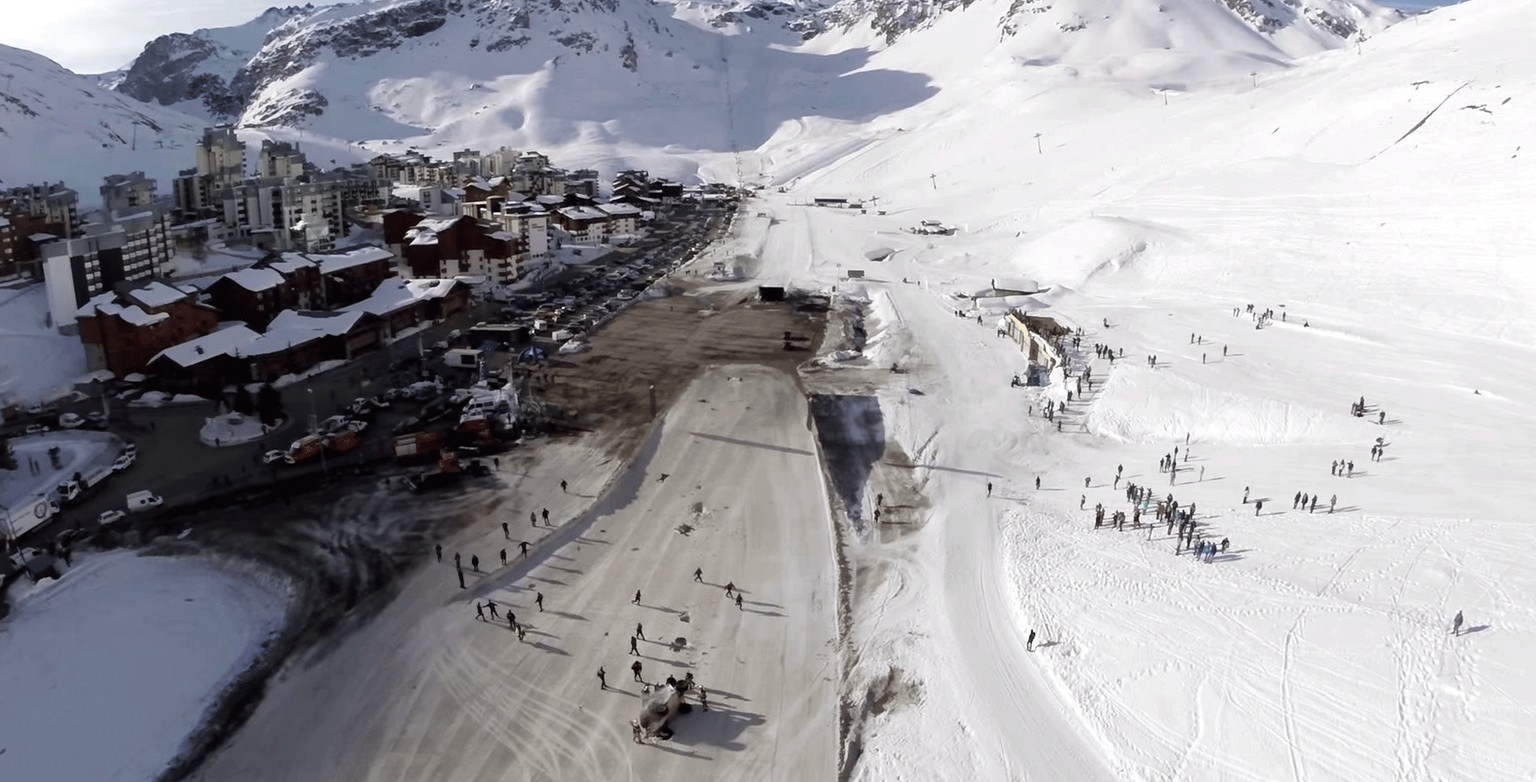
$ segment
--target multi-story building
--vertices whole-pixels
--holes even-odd
[[[17,255],[16,226],[7,218],[0,215],[0,280],[16,274],[18,270]]]
[[[196,174],[213,177],[216,185],[232,184],[247,177],[246,144],[239,139],[233,127],[225,125],[206,129],[202,138],[196,146]]]
[[[141,170],[127,174],[117,174],[106,176],[100,190],[104,211],[108,214],[129,214],[144,211],[155,206],[157,198],[157,183],[155,179],[147,177]]]
[[[168,216],[157,210],[151,209],[131,215],[119,215],[104,221],[84,225],[84,236],[46,241],[40,247],[43,263],[43,276],[47,289],[51,316],[56,327],[65,330],[73,327],[75,313],[91,298],[114,289],[120,283],[147,279],[157,275],[174,254],[174,245],[170,234]]]
[[[556,209],[554,215],[554,222],[570,235],[573,241],[584,243],[596,243],[604,241],[608,235],[609,215],[597,207],[579,206],[569,206]]]
[[[285,179],[302,177],[309,170],[306,158],[295,143],[265,139],[262,143],[258,156],[257,178],[266,179]]]
[[[173,198],[178,216],[181,221],[193,221],[207,218],[218,213],[220,206],[215,196],[215,183],[211,176],[200,175],[196,168],[181,169],[172,181]]]
[[[248,241],[268,251],[284,251],[306,246],[313,250],[319,226],[315,221],[322,221],[332,240],[348,235],[340,188],[326,182],[309,182],[294,180],[259,179],[245,181],[226,188],[219,194],[223,209],[223,221],[231,236]]]
[[[517,236],[521,241],[523,251],[529,259],[540,260],[548,257],[550,250],[549,230],[551,213],[537,203],[526,202],[516,203],[506,202],[494,197],[484,202],[464,204],[465,214],[479,220],[497,224],[502,231]]]
[[[108,370],[120,378],[132,373],[145,371],[153,357],[167,348],[210,333],[217,327],[219,315],[212,307],[199,303],[196,296],[162,283],[153,282],[118,294],[107,292],[94,297],[78,310],[75,319],[87,358],[87,368],[92,371]]]
[[[43,276],[41,246],[54,239],[78,236],[81,228],[78,213],[78,197],[75,191],[61,183],[36,186],[30,185],[0,191],[0,216],[10,224],[13,235],[8,258],[0,253],[0,279],[24,275],[37,279]]]

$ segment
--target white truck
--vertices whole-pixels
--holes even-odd
[[[148,490],[141,490],[126,494],[127,509],[130,513],[150,510],[163,504],[163,498]]]
[[[80,498],[85,491],[98,485],[115,472],[113,464],[83,472],[76,472],[72,478],[61,483],[57,487],[57,492],[60,499],[65,502],[71,502]]]

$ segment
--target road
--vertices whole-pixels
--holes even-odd
[[[399,596],[356,633],[288,671],[226,747],[203,767],[200,780],[409,780],[828,779],[836,764],[834,610],[836,592],[830,522],[804,399],[789,377],[769,369],[735,366],[710,370],[690,386],[631,467],[604,462],[590,439],[550,442],[529,475],[502,474],[507,487],[481,502],[483,518],[444,546],[491,563],[505,545],[515,559],[510,566],[471,577],[468,590],[459,590],[451,561],[429,564],[407,580]],[[638,688],[628,669],[639,658],[647,681],[692,672],[711,693],[711,711],[681,716],[674,740],[648,747],[632,744],[627,724],[637,711]],[[489,597],[529,628],[525,644],[502,622],[477,622],[474,606]],[[530,559],[522,563],[498,524],[508,518],[515,536],[536,536]],[[526,513],[547,505],[560,528],[531,530]],[[731,580],[745,592],[741,610],[725,599],[721,586]],[[645,625],[638,658],[626,654],[635,623]],[[606,667],[610,689],[600,690],[594,673]],[[544,593],[546,612],[533,606],[533,592]],[[676,654],[666,644],[679,636],[687,642]],[[691,579],[695,566],[703,569],[703,584]]]

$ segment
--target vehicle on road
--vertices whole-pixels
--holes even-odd
[[[125,470],[136,462],[137,453],[136,449],[122,452],[113,462],[111,468],[113,472],[121,472]]]
[[[320,436],[308,435],[292,443],[285,456],[286,463],[295,464],[304,462],[320,454],[324,447],[324,441]]]
[[[86,421],[76,413],[68,412],[61,415],[58,422],[60,427],[67,429],[73,429],[81,427]]]
[[[61,483],[56,488],[59,498],[66,502],[71,502],[80,498],[85,491],[98,485],[113,474],[116,470],[114,465],[96,468],[88,472],[75,472],[72,478]]]
[[[107,423],[108,418],[107,414],[101,411],[91,411],[86,417],[89,422],[93,424],[103,425]]]
[[[98,518],[99,523],[103,525],[111,524],[120,520],[126,517],[126,512],[118,509],[103,511]]]
[[[278,450],[268,450],[262,455],[262,464],[270,464],[285,461],[287,455],[284,451]]]
[[[47,425],[41,424],[31,424],[26,427],[25,434],[29,435],[42,433],[50,431],[50,429]]]
[[[148,490],[142,490],[129,493],[126,497],[128,512],[139,512],[148,510],[163,505],[163,498]]]

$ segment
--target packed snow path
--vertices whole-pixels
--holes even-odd
[[[689,387],[634,466],[620,473],[585,446],[554,443],[521,484],[471,530],[445,547],[445,562],[428,564],[370,624],[276,686],[235,738],[203,771],[203,779],[415,780],[829,779],[836,768],[835,582],[830,523],[805,401],[789,377],[758,367],[714,369]],[[672,741],[636,746],[627,723],[637,715],[639,688],[628,667],[638,659],[649,683],[692,672],[710,694],[710,711],[680,716]],[[554,519],[571,518],[608,484],[590,515],[557,530],[529,527],[527,509],[548,506]],[[505,620],[477,622],[474,606],[490,598],[528,627],[521,643]],[[517,542],[534,534],[550,538],[531,553],[532,569],[518,562]],[[461,550],[470,589],[459,591],[451,558]],[[728,581],[745,591],[741,610],[723,595]],[[627,653],[637,622],[645,627],[637,658]],[[469,571],[470,552],[478,553],[485,575]],[[599,690],[597,667],[605,667],[610,689]],[[500,548],[508,547],[512,565],[499,569]],[[514,538],[506,541],[499,524],[509,518]],[[685,637],[686,647],[674,654],[666,644]],[[534,606],[535,591],[545,595],[545,612]]]

